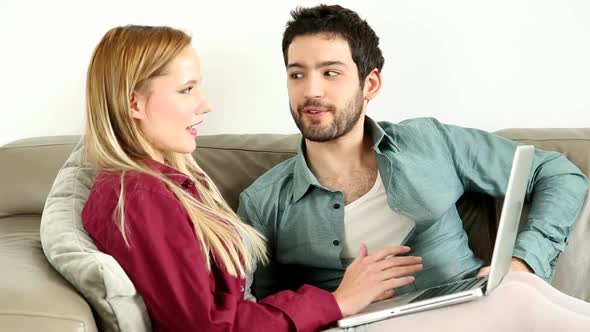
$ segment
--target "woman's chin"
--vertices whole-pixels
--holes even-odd
[[[184,146],[177,151],[179,153],[190,154],[194,152],[197,146],[196,142],[194,141],[193,140],[192,144],[188,144],[185,146]]]
[[[188,154],[192,154],[195,150],[196,149],[196,145],[192,146],[194,147],[183,146],[185,147],[175,147],[167,150],[168,153]]]

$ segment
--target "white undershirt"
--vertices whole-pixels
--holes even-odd
[[[342,258],[353,258],[358,254],[361,243],[366,243],[369,254],[386,245],[400,245],[403,240],[414,226],[414,221],[407,217],[391,210],[387,203],[387,196],[379,172],[374,185],[367,193],[356,200],[345,206],[344,217],[344,225],[345,241],[341,255]]]

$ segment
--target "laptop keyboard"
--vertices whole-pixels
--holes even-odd
[[[420,301],[429,299],[440,296],[452,294],[467,290],[473,287],[479,282],[488,276],[481,276],[477,277],[439,286],[428,289],[417,297],[410,301],[410,303],[414,303]]]

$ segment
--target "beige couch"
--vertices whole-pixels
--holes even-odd
[[[25,139],[8,144],[0,148],[0,331],[43,331],[47,332],[96,331],[96,326],[91,309],[85,301],[48,263],[43,253],[39,238],[39,223],[45,200],[56,174],[78,141],[79,136],[62,136]],[[211,176],[232,206],[236,207],[238,194],[257,177],[277,163],[294,155],[299,139],[297,135],[259,135],[225,135],[203,136],[198,138],[197,160]],[[588,200],[571,235],[568,248],[560,258],[553,285],[564,292],[590,302],[590,208]],[[580,129],[512,129],[498,132],[506,137],[533,144],[544,149],[561,151],[586,174],[590,174],[590,128]],[[497,202],[487,196],[470,194],[465,196],[459,204],[472,247],[482,257],[489,259],[498,207]]]

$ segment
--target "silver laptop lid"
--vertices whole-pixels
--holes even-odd
[[[508,271],[511,261],[519,225],[523,205],[534,154],[534,146],[530,145],[517,146],[514,157],[501,213],[498,230],[492,257],[489,277],[486,289],[486,294],[489,294],[492,290],[496,288]]]

